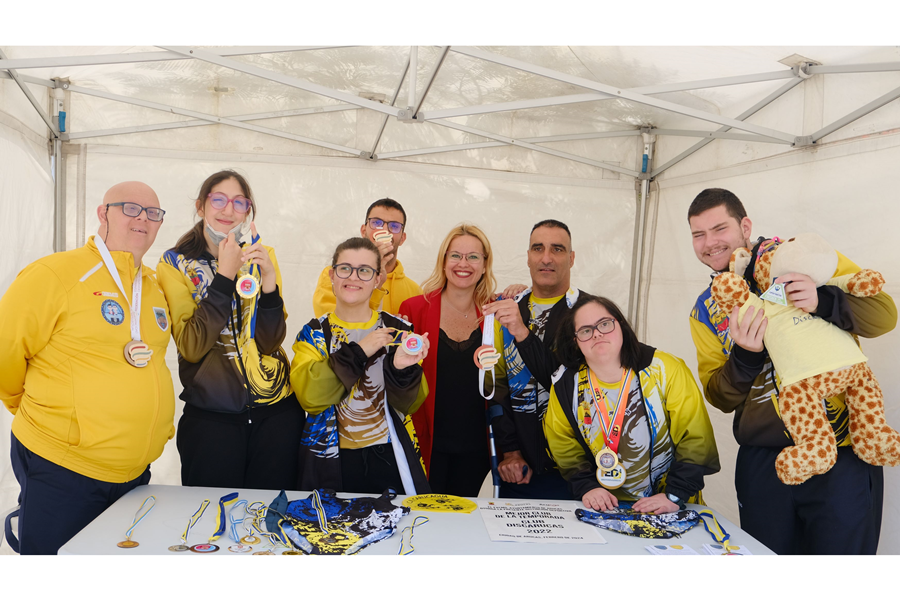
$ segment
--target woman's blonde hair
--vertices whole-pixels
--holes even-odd
[[[485,255],[484,262],[485,271],[475,288],[474,300],[479,310],[490,301],[497,284],[492,269],[492,252],[489,240],[483,231],[475,225],[467,223],[461,223],[449,232],[440,246],[434,270],[429,277],[422,285],[423,294],[427,295],[435,291],[441,291],[447,286],[447,279],[444,269],[446,262],[446,257],[450,244],[455,238],[463,236],[472,236],[479,240],[483,246]]]

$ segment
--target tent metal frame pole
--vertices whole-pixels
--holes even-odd
[[[783,85],[763,99],[739,115],[737,119],[746,119],[770,104],[783,95],[804,81],[804,79],[798,76]],[[698,142],[677,156],[671,159],[661,166],[653,170],[650,174],[651,179],[656,177],[661,173],[667,170],[679,162],[698,151],[714,140],[714,138],[707,138]],[[722,133],[729,131],[730,127],[725,126],[716,131]]]
[[[411,109],[416,103],[417,78],[418,68],[418,46],[411,46],[409,56],[409,65],[407,70],[409,74],[408,97],[407,107]]]
[[[455,46],[451,49],[458,53],[560,81],[584,88],[606,93],[616,97],[706,121],[728,126],[740,130],[793,143],[797,136],[765,127],[750,124],[670,102],[657,99],[579,77],[570,75],[514,59],[505,57],[471,47],[459,47]]]
[[[248,130],[318,146],[357,156],[362,156],[364,151],[277,130],[241,122],[225,117],[219,117],[199,112],[119,95],[81,87],[69,84],[69,91],[98,97],[152,109],[202,120],[217,124],[227,125]]]
[[[812,142],[816,142],[826,136],[856,120],[876,110],[900,97],[900,86],[838,120],[814,133],[810,136]]]
[[[67,141],[79,139],[165,130],[205,126],[216,124],[205,120],[192,120],[188,121],[170,122],[150,125],[126,127],[103,130],[86,131],[68,134],[62,134],[62,138]],[[308,115],[351,110],[359,110],[358,106],[346,104],[334,105],[260,113],[226,117],[232,120],[241,122]]]
[[[214,64],[240,72],[323,96],[383,113],[396,117],[406,112],[400,109],[344,92],[286,75],[229,59],[208,51],[185,46],[163,46],[167,49],[189,58],[193,58]]]
[[[8,72],[11,77],[19,87],[33,107],[50,130],[53,139],[58,139],[60,134],[58,126],[54,124],[51,118],[40,104],[24,82],[20,78],[15,69],[9,68]],[[0,61],[6,60],[6,54],[0,48]]]
[[[542,107],[560,106],[569,104],[599,101],[612,98],[610,94],[595,92],[569,95],[468,107],[462,107],[430,111],[420,114],[420,118],[424,120],[519,110]],[[630,88],[629,92],[651,95],[656,94],[693,90],[791,78],[795,76],[793,70],[787,70],[760,74],[659,85]]]
[[[62,252],[66,250],[66,211],[65,188],[65,170],[63,164],[64,158],[61,149],[62,141],[58,138],[52,139],[52,148],[54,159],[54,233],[53,242],[54,252]]]
[[[742,141],[788,145],[792,145],[790,143],[770,138],[747,134],[734,133],[717,131],[689,130],[663,129],[653,129],[649,132],[655,135],[665,135],[677,137],[695,137],[721,139],[729,139]]]
[[[145,52],[83,56],[33,58],[0,60],[0,69],[16,68],[20,69],[66,67],[102,65],[184,60],[190,58],[170,51],[151,51]],[[302,46],[296,47],[274,46],[259,46],[257,47],[240,47],[221,52],[209,51],[222,56],[243,56],[339,48],[348,46]]]
[[[52,88],[56,87],[56,83],[54,81],[47,79],[43,79],[30,76],[19,73],[17,73],[19,79],[26,83]],[[0,70],[0,79],[13,79],[12,74],[11,76],[7,70]]]
[[[465,144],[427,148],[393,152],[378,155],[378,159],[386,159],[464,150],[507,146],[506,142],[488,142]],[[544,143],[564,141],[607,138],[641,136],[641,130],[635,130],[612,132],[604,132],[537,137],[531,138],[524,138],[520,141],[531,143]]]
[[[503,142],[561,158],[617,172],[633,177],[637,177],[638,172],[618,166],[563,152],[547,148],[523,141],[496,134],[470,127],[447,121],[436,121],[431,122],[445,127]]]
[[[400,77],[391,99],[391,106],[394,106],[400,93],[404,81],[411,68],[412,62],[412,55],[410,54],[405,64],[403,72]],[[387,115],[382,115],[382,121],[378,133],[369,153],[369,158],[375,159],[378,146],[382,138],[389,116]]]
[[[410,117],[415,119],[418,112],[431,88],[433,83],[449,52],[449,46],[444,46],[441,50],[441,54],[432,69],[425,86],[422,92],[412,106]]]
[[[851,65],[810,65],[807,70],[811,75],[824,74],[863,73],[875,72],[900,71],[900,62],[885,62],[883,63],[857,64]]]

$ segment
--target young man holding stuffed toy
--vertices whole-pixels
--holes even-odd
[[[726,413],[734,412],[733,432],[740,447],[735,468],[735,481],[742,528],[778,554],[874,554],[877,550],[883,507],[883,468],[866,464],[853,453],[848,432],[848,411],[841,396],[825,399],[825,408],[839,446],[837,461],[829,471],[798,485],[784,485],[776,475],[775,460],[783,448],[794,445],[777,411],[780,386],[763,342],[768,319],[751,307],[739,321],[736,307],[729,316],[718,309],[707,288],[698,298],[691,313],[690,327],[698,358],[698,370],[706,398],[712,405]],[[818,286],[806,275],[791,273],[774,280],[783,284],[791,304],[858,336],[872,338],[891,331],[897,323],[897,311],[894,302],[884,291],[868,298],[856,298],[831,285]],[[740,200],[729,190],[715,188],[702,191],[693,201],[687,214],[697,258],[716,273],[727,271],[732,252],[744,246],[755,254],[763,238],[751,243],[751,223]],[[857,272],[860,268],[840,253],[835,276]],[[752,292],[761,294],[753,279],[747,279]]]

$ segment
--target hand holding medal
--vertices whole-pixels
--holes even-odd
[[[241,277],[237,283],[238,294],[245,298],[255,297],[261,289],[263,293],[270,293],[276,290],[276,272],[270,256],[267,250],[260,242],[260,237],[256,230],[255,223],[250,224],[252,245],[242,247],[241,259],[249,266],[248,274]],[[254,265],[256,270],[254,275]]]
[[[394,367],[399,370],[412,366],[422,360],[427,356],[430,345],[428,338],[428,333],[421,335],[403,331],[400,336],[399,343],[400,349],[394,355]]]

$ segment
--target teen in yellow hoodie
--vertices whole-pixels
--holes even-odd
[[[127,491],[150,481],[149,464],[159,457],[167,440],[173,436],[174,395],[171,376],[164,359],[170,333],[169,311],[153,270],[140,263],[155,238],[163,218],[155,192],[143,183],[127,182],[111,187],[98,210],[101,230],[81,248],[44,257],[25,268],[7,290],[0,303],[0,399],[13,415],[11,454],[14,472],[21,486],[19,524],[22,554],[52,554]],[[146,367],[135,367],[127,361],[123,350],[136,334],[153,352]],[[139,328],[130,321],[136,274],[141,273]],[[117,284],[98,247],[105,248],[122,285]]]

